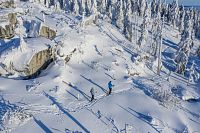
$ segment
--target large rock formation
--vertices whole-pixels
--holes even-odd
[[[53,53],[52,52],[52,48],[51,48],[44,50],[40,51],[37,53],[32,57],[27,65],[27,69],[24,72],[26,77],[28,78],[36,76],[40,73],[40,71],[46,68],[54,59]]]

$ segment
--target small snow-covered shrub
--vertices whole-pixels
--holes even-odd
[[[12,104],[8,101],[7,101],[3,98],[1,96],[0,101],[0,131],[7,131],[20,125],[27,121],[31,116],[31,115],[27,113],[23,110],[24,109],[14,104]]]

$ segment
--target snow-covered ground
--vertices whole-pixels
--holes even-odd
[[[172,72],[169,76],[169,70],[174,69],[173,54],[176,50],[180,37],[177,38],[178,31],[174,30],[170,27],[166,25],[164,30],[162,59],[163,63],[161,76],[156,75],[157,67],[157,62],[150,63],[152,67],[148,67],[148,62],[140,62],[136,60],[138,52],[134,44],[129,42],[114,26],[106,22],[101,21],[96,25],[92,24],[83,29],[77,25],[78,20],[72,16],[61,13],[54,13],[37,5],[30,3],[21,5],[25,10],[27,6],[35,7],[32,16],[36,19],[41,17],[41,11],[44,10],[48,14],[45,18],[45,23],[57,30],[58,36],[51,42],[54,43],[59,41],[63,41],[63,46],[60,50],[61,53],[69,53],[76,48],[76,50],[72,55],[70,60],[66,65],[62,58],[58,58],[55,62],[51,63],[37,78],[28,80],[21,80],[15,77],[0,77],[0,132],[23,133],[21,132],[38,133],[68,133],[75,132],[108,133],[121,132],[138,133],[149,132],[153,133],[157,132],[170,133],[200,133],[200,82],[193,83],[189,83],[187,78]],[[112,94],[107,96],[108,91],[107,82],[112,81],[114,85]],[[200,72],[200,63],[199,58],[195,57],[190,60],[196,62],[198,71]],[[91,97],[90,92],[92,86],[95,90],[95,100],[90,102]],[[23,19],[28,19],[32,18],[24,15]],[[38,42],[48,42],[39,38]],[[200,41],[196,40],[196,45],[199,45]],[[189,98],[194,100],[185,101]],[[30,44],[35,45],[31,40]]]

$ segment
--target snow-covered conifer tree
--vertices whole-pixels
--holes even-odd
[[[146,4],[146,0],[140,0],[139,3],[139,15],[143,17],[144,17],[145,11],[147,5]]]
[[[158,1],[154,0],[151,2],[151,14],[152,12],[151,16],[152,18],[155,17],[156,13],[157,15],[156,10],[156,6],[157,2]]]
[[[200,57],[200,46],[199,46],[196,52],[196,55]]]
[[[179,13],[180,11],[179,16],[179,25],[178,23],[179,31],[182,32],[183,32],[184,28],[184,23],[185,13],[184,6],[181,6],[180,9]]]
[[[85,0],[81,0],[81,9],[82,15],[86,10],[86,4]]]
[[[118,9],[118,13],[116,23],[116,25],[122,32],[124,28],[123,25],[124,18],[123,7],[123,2],[124,1],[120,0],[118,7],[119,11]]]
[[[85,11],[87,15],[91,14],[91,9],[92,5],[91,0],[86,0]]]
[[[161,26],[161,15],[159,14],[157,14],[157,16],[153,21],[152,28],[151,32],[152,30],[152,40],[151,38],[152,41],[151,42],[152,54],[155,58],[157,56],[158,50],[158,46],[160,43],[161,29],[162,31]]]
[[[95,0],[93,0],[92,4],[91,13],[93,14],[97,14],[97,1]]]
[[[78,2],[79,1],[75,0],[74,1],[73,13],[76,15],[79,15],[79,7]]]
[[[172,3],[171,5],[170,3],[169,13],[169,17],[168,15],[169,19],[169,23],[174,27],[176,27],[176,24],[178,16],[178,8],[179,10],[177,1],[174,0]]]
[[[184,18],[184,29],[181,35],[181,42],[182,42],[186,40],[188,39],[186,38],[191,38],[192,32],[192,27],[193,29],[192,24],[192,20],[188,12],[187,12]]]
[[[127,14],[125,15],[124,24],[124,34],[129,41],[132,41],[132,33],[133,35],[132,30],[131,15],[131,6],[129,3],[126,7],[127,9],[126,10]]]
[[[189,73],[188,84],[191,82],[197,81],[200,77],[199,73],[195,70],[195,65],[194,60],[189,70]]]
[[[148,31],[147,27],[149,23],[149,14],[150,16],[149,12],[148,8],[147,8],[144,15],[143,20],[143,21],[140,27],[141,29],[141,35],[138,41],[138,45],[140,46],[145,45],[148,37]]]

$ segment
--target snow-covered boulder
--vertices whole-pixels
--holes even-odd
[[[16,74],[16,76],[20,76],[29,78],[30,77],[37,75],[40,71],[41,70],[47,67],[54,59],[54,47],[52,46],[56,45],[50,40],[43,37],[38,37],[40,38],[26,38],[24,41],[24,42],[26,46],[27,47],[22,50],[21,49],[21,44],[17,45],[18,47],[10,49],[9,48],[0,54],[2,58],[0,60],[2,68],[0,69],[2,69],[0,72],[4,76],[12,74],[10,75]],[[21,41],[18,42],[21,43]]]
[[[40,36],[50,39],[54,39],[56,35],[56,31],[47,26],[40,22],[39,21],[31,20],[30,28],[27,30],[29,31],[27,35],[28,37],[35,38]]]

